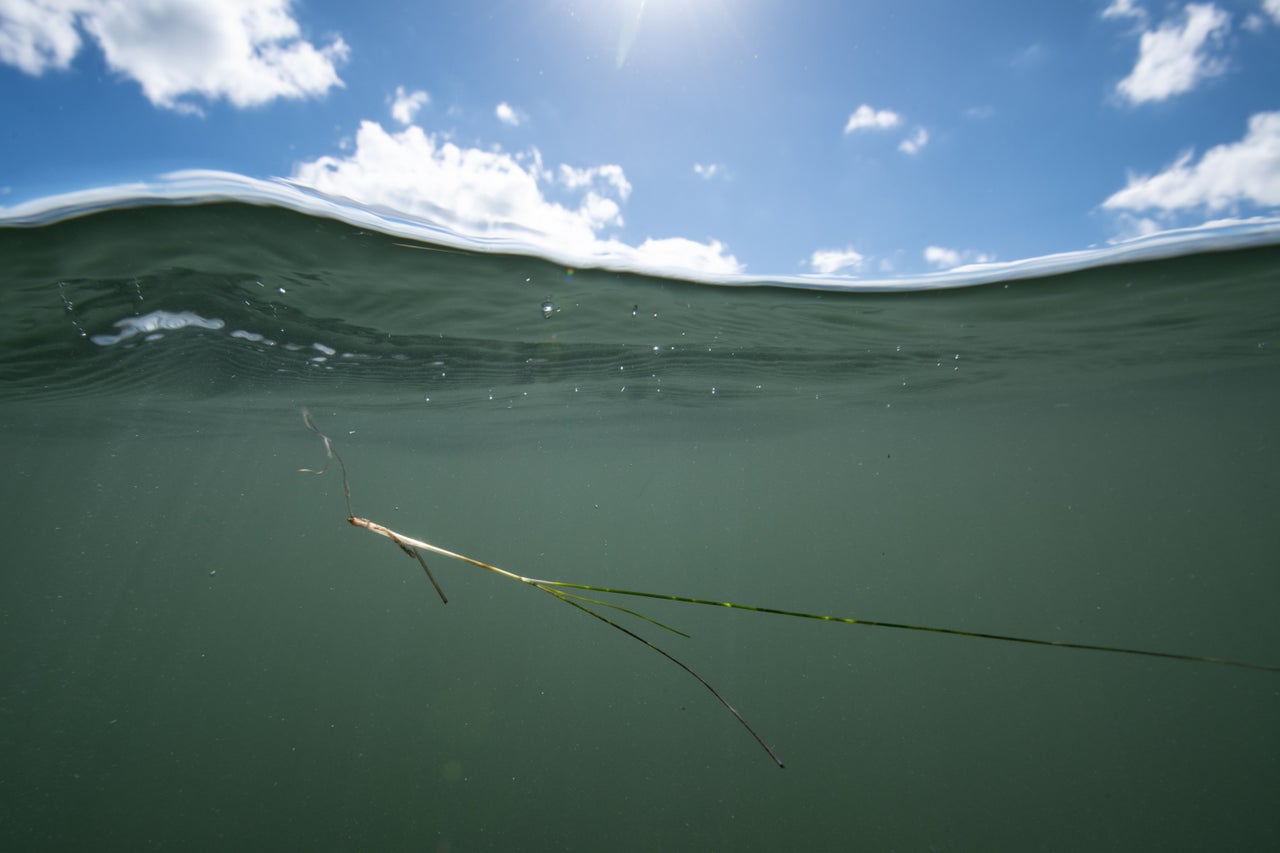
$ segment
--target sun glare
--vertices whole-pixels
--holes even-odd
[[[623,0],[618,5],[617,18],[618,36],[615,57],[617,69],[623,69],[638,40],[653,38],[661,39],[684,38],[705,38],[708,29],[721,31],[727,23],[728,15],[723,2],[710,3],[675,0]],[[715,7],[721,20],[712,23],[706,20],[708,7]]]

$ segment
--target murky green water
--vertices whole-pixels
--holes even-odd
[[[6,557],[0,580],[0,847],[7,849],[729,850],[1266,849],[1280,843],[1280,674],[819,622],[674,603],[620,601],[693,635],[687,640],[635,620],[624,623],[697,669],[736,706],[788,764],[782,772],[698,682],[647,648],[535,590],[462,564],[431,558],[448,605],[392,543],[347,525],[340,478],[296,473],[323,463],[323,446],[298,414],[307,405],[347,461],[356,514],[524,575],[880,620],[1279,663],[1280,250],[1254,249],[947,292],[869,295],[720,287],[559,268],[530,258],[412,250],[397,239],[279,210],[216,205],[119,211],[35,229],[0,230],[5,309],[0,328],[0,440],[8,473],[0,487]]]

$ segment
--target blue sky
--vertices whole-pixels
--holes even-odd
[[[520,239],[528,245],[707,272],[791,276],[815,273],[873,279],[1070,251],[1205,222],[1280,216],[1280,0],[1191,3],[1142,0],[806,2],[751,0],[513,0],[460,3],[354,3],[340,0],[0,0],[0,205],[10,211],[33,198],[149,179],[180,170],[220,170],[259,179],[282,178],[332,194],[427,219],[467,237]]]

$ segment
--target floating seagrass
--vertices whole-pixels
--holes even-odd
[[[742,725],[780,768],[785,766],[776,753],[734,707],[705,679],[685,663],[652,642],[592,609],[589,605],[613,609],[684,637],[688,635],[657,620],[617,604],[590,598],[566,591],[572,589],[606,594],[639,597],[840,623],[934,633],[1067,649],[1087,650],[1245,668],[1280,673],[1280,667],[1215,657],[1137,649],[1097,644],[1067,642],[948,628],[833,616],[674,595],[526,577],[479,560],[394,531],[382,524],[354,515],[347,470],[331,439],[317,427],[308,410],[302,409],[304,425],[323,440],[327,463],[320,469],[299,469],[301,473],[324,474],[335,459],[341,472],[349,523],[390,539],[402,552],[418,561],[443,603],[448,600],[421,554],[419,549],[475,566],[538,589],[633,638],[678,666],[704,686]]]

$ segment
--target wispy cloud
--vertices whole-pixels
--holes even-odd
[[[632,191],[623,169],[615,164],[581,167],[561,165],[554,169],[545,166],[537,148],[511,154],[498,148],[464,148],[412,125],[399,132],[388,132],[378,122],[364,121],[357,132],[353,150],[341,156],[325,156],[296,166],[291,181],[366,205],[412,215],[471,239],[510,241],[559,256],[570,254],[597,262],[722,274],[742,272],[743,267],[720,241],[700,242],[684,238],[647,239],[637,247],[624,243],[615,235],[623,223],[622,206]]]
[[[495,108],[495,116],[503,124],[513,127],[523,124],[525,120],[524,114],[513,107],[505,101],[498,104]]]
[[[1146,11],[1133,0],[1113,0],[1100,14],[1103,19],[1131,19],[1145,26],[1148,17]]]
[[[1141,239],[1165,231],[1165,226],[1152,217],[1138,216],[1122,212],[1117,215],[1113,237],[1108,238],[1108,242],[1112,244]]]
[[[336,67],[348,58],[349,48],[339,36],[320,48],[300,37],[300,27],[289,11],[289,0],[221,0],[215,4],[183,0],[150,0],[145,9],[112,0],[6,0],[0,8],[0,60],[33,75],[67,68],[83,46],[83,34],[95,40],[111,69],[137,82],[148,100],[158,107],[196,113],[202,110],[193,99],[224,100],[237,107],[257,106],[279,98],[317,97],[342,84]]]
[[[866,104],[862,104],[851,114],[845,126],[844,133],[848,134],[861,130],[880,130],[892,128],[900,124],[902,120],[901,116],[892,110],[884,109],[877,110]]]
[[[809,263],[814,272],[821,274],[831,274],[842,271],[856,272],[861,269],[865,261],[865,257],[850,247],[842,249],[815,250],[812,254]]]
[[[1155,30],[1144,32],[1141,37],[1138,59],[1131,73],[1117,84],[1117,92],[1132,104],[1163,100],[1192,90],[1202,81],[1225,71],[1225,60],[1214,54],[1221,46],[1230,27],[1230,15],[1211,4],[1191,4],[1186,6],[1181,20],[1167,21]]]
[[[1242,23],[1243,28],[1254,33],[1264,33],[1272,24],[1280,24],[1280,0],[1263,0],[1260,7],[1260,11],[1246,15]]]
[[[402,86],[397,86],[391,104],[391,115],[399,122],[406,125],[412,123],[418,111],[430,102],[429,93],[420,90],[409,92]]]
[[[924,250],[923,255],[926,262],[938,269],[951,269],[966,264],[981,264],[990,263],[995,260],[995,256],[969,249],[961,250],[931,245]]]
[[[1280,112],[1264,112],[1253,115],[1249,120],[1247,132],[1241,140],[1211,148],[1197,162],[1193,162],[1193,152],[1186,152],[1164,171],[1152,176],[1131,176],[1126,187],[1106,199],[1101,206],[1113,210],[1175,212],[1201,208],[1211,211],[1219,211],[1245,202],[1267,207],[1280,205]]]
[[[559,170],[560,182],[569,189],[595,188],[613,192],[623,201],[629,197],[632,187],[620,166],[611,164],[593,167],[576,168],[561,163]]]
[[[883,131],[901,126],[905,120],[900,113],[887,109],[876,109],[867,104],[862,104],[849,116],[844,129],[844,135],[864,131]],[[909,155],[917,154],[928,142],[928,132],[922,127],[917,126],[913,132],[899,143],[898,150]]]
[[[704,164],[696,162],[693,166],[694,173],[705,180],[709,180],[716,177],[724,175],[724,168],[721,164],[715,163]]]
[[[928,132],[922,127],[917,127],[915,131],[909,136],[901,141],[898,147],[898,150],[909,155],[915,155],[927,145],[929,138]]]
[[[1029,45],[1015,53],[1010,61],[1011,67],[1017,71],[1024,72],[1044,64],[1049,54],[1048,49],[1042,44],[1038,42]]]

